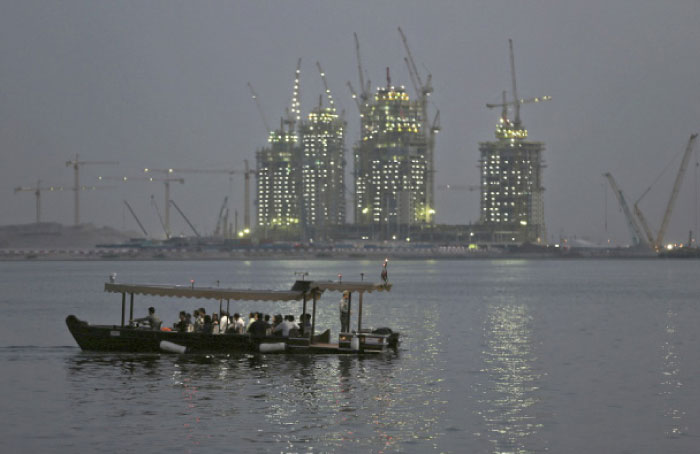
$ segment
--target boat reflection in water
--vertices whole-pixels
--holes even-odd
[[[485,436],[492,445],[495,453],[520,453],[536,451],[531,445],[533,436],[542,428],[542,424],[537,422],[532,408],[539,400],[537,394],[538,388],[537,384],[542,374],[536,369],[532,343],[531,320],[527,306],[520,304],[494,304],[489,308],[484,327],[484,348],[482,352],[483,367],[481,371],[483,378],[477,386],[480,397],[479,403],[480,413],[484,420],[486,428]]]

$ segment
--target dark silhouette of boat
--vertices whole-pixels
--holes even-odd
[[[105,283],[105,292],[121,294],[122,312],[121,323],[117,325],[92,325],[70,314],[66,319],[67,327],[82,350],[89,351],[146,352],[199,353],[218,353],[241,352],[328,354],[374,354],[397,350],[400,335],[389,328],[362,329],[363,295],[375,291],[387,291],[391,289],[391,283],[313,281],[297,280],[290,291],[264,290],[244,290],[219,288],[187,286],[126,284],[111,282]],[[129,320],[133,320],[134,295],[206,299],[218,302],[221,313],[224,301],[227,305],[232,301],[266,301],[281,302],[298,301],[302,303],[302,313],[307,314],[307,305],[311,308],[311,326],[304,331],[303,325],[298,333],[293,330],[289,337],[273,335],[259,336],[235,333],[216,334],[201,332],[181,332],[159,327],[140,327],[125,323],[127,294],[129,297]],[[331,342],[330,329],[316,335],[316,317],[318,302],[323,293],[337,291],[349,296],[349,310],[352,306],[352,294],[358,295],[357,329],[339,333],[337,342]]]

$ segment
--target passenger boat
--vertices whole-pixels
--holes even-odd
[[[363,297],[365,293],[391,290],[391,283],[344,282],[340,281],[319,281],[297,280],[289,291],[263,290],[243,290],[220,288],[172,285],[149,285],[108,282],[104,285],[105,292],[121,294],[121,325],[91,325],[71,314],[65,319],[68,329],[82,350],[91,351],[202,353],[255,352],[270,353],[339,354],[374,354],[397,350],[400,335],[389,328],[367,329],[362,326]],[[311,306],[311,330],[296,337],[267,336],[255,338],[249,334],[186,332],[136,327],[125,322],[127,294],[129,296],[129,320],[133,320],[134,295],[144,295],[162,297],[192,298],[212,300],[219,303],[220,313],[224,302],[238,301],[301,302],[302,315],[307,313],[307,305]],[[338,333],[337,342],[331,342],[330,329],[316,336],[316,322],[317,304],[323,293],[336,291],[350,296],[348,300],[350,312],[352,307],[352,294],[357,295],[357,329]]]

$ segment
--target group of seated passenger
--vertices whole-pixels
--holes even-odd
[[[210,334],[223,334],[227,333],[238,334],[248,333],[254,337],[262,337],[274,335],[285,337],[309,336],[311,331],[311,314],[302,314],[300,318],[300,324],[296,322],[293,315],[282,316],[281,314],[275,315],[271,322],[271,315],[258,312],[250,312],[247,325],[240,313],[235,313],[231,317],[227,312],[222,310],[220,315],[216,313],[208,315],[203,307],[193,311],[193,315],[184,311],[180,311],[178,320],[173,326],[174,330],[180,332],[198,332]]]

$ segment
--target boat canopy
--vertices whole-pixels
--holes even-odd
[[[105,283],[104,291],[111,293],[127,293],[141,295],[148,295],[166,297],[199,298],[218,300],[275,301],[297,301],[303,299],[304,291],[281,291],[267,290],[237,289],[206,287],[198,287],[175,285],[127,284]]]
[[[388,283],[353,282],[324,281],[312,281],[309,286],[310,288],[321,292],[326,291],[335,291],[342,292],[346,291],[363,293],[365,292],[370,293],[373,291],[390,291],[392,284]]]

